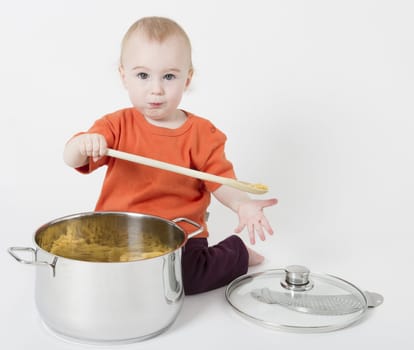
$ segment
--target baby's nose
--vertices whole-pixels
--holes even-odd
[[[155,79],[151,84],[151,94],[161,94],[163,93],[163,89],[162,84],[161,82]]]

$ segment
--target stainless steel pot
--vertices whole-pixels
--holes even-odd
[[[159,217],[125,212],[91,212],[72,215],[55,220],[44,225],[37,230],[34,236],[35,248],[25,247],[11,247],[7,250],[20,263],[36,266],[35,299],[38,311],[45,325],[59,335],[81,342],[100,343],[125,343],[137,341],[158,335],[169,327],[177,317],[183,302],[183,288],[181,272],[181,249],[189,238],[201,233],[203,229],[200,225],[186,218],[178,218],[171,221]],[[68,225],[78,227],[81,232],[83,227],[88,227],[92,224],[104,231],[112,232],[117,229],[127,235],[127,241],[136,241],[143,232],[148,232],[157,237],[170,247],[170,251],[161,256],[137,261],[121,262],[82,261],[53,254],[43,246],[44,238],[56,238],[65,233]],[[196,230],[187,236],[177,224],[182,222],[195,226]],[[27,252],[31,252],[31,258],[27,258]]]

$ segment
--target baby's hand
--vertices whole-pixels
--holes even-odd
[[[87,134],[82,134],[78,136],[76,140],[78,144],[80,154],[87,157],[92,157],[94,162],[98,161],[102,157],[106,155],[107,149],[107,145],[106,140],[103,135],[94,133],[89,133],[91,134],[85,133]]]
[[[235,231],[237,233],[239,233],[247,226],[251,244],[255,244],[255,235],[257,234],[262,241],[265,240],[265,230],[271,235],[273,234],[273,230],[270,225],[263,212],[263,208],[277,204],[277,199],[269,199],[267,200],[251,200],[241,203],[238,209],[239,220],[239,224]]]

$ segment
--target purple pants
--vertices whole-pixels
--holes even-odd
[[[189,240],[183,248],[182,261],[182,270],[184,291],[186,295],[195,294],[204,292],[225,286],[237,277],[246,273],[248,268],[248,252],[244,243],[238,236],[232,235],[216,245],[209,247],[208,242],[206,238],[194,238]]]

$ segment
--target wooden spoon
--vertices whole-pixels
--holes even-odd
[[[260,184],[254,184],[229,178],[219,176],[195,170],[148,158],[112,149],[107,149],[107,155],[116,158],[161,169],[207,181],[218,183],[246,192],[254,194],[265,194],[268,190],[267,186]]]

